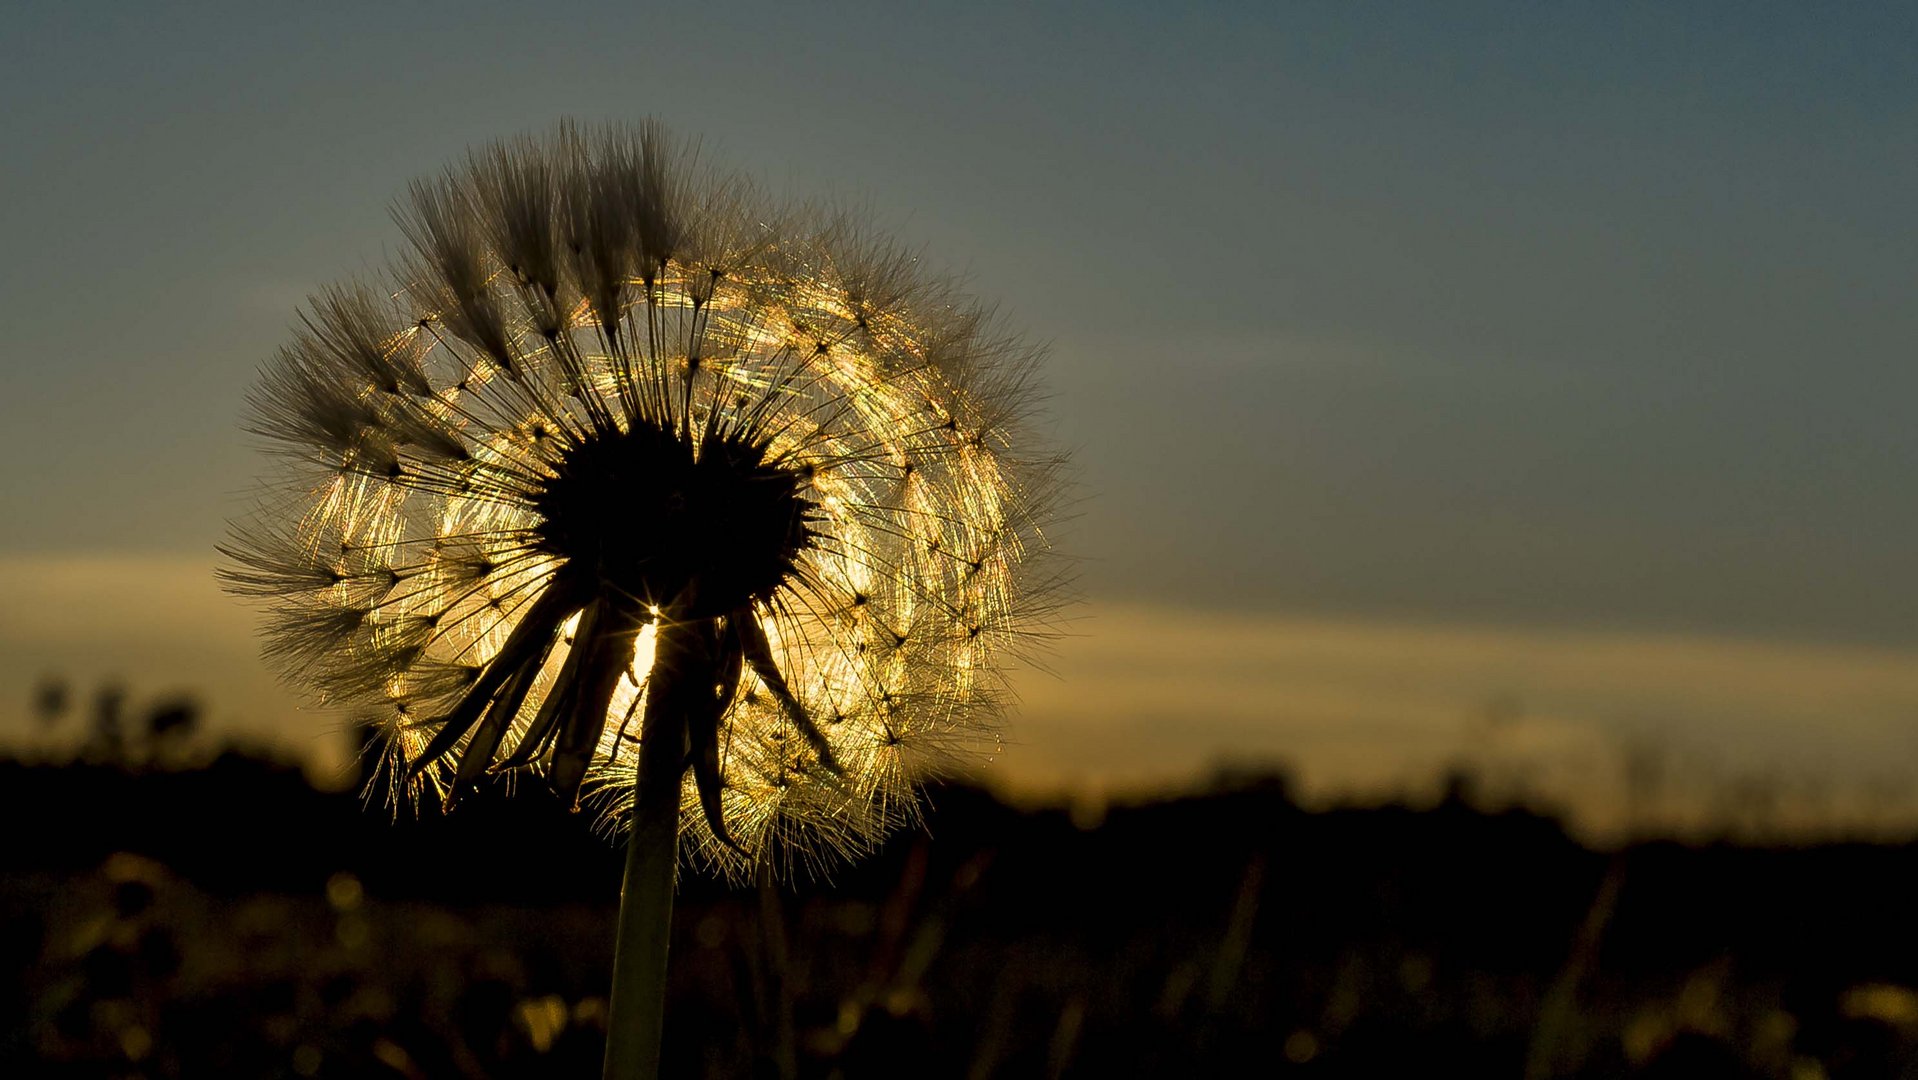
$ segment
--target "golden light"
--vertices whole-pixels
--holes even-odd
[[[467,169],[417,187],[405,223],[413,248],[388,289],[354,285],[322,292],[254,397],[258,428],[293,461],[280,490],[302,506],[289,521],[276,501],[235,533],[227,584],[268,603],[271,654],[295,681],[386,726],[397,762],[425,793],[448,798],[487,770],[537,768],[569,799],[582,783],[615,815],[631,800],[637,726],[659,674],[662,634],[704,636],[703,675],[713,677],[722,714],[693,737],[717,762],[686,780],[685,827],[700,854],[736,873],[769,848],[846,852],[873,843],[911,812],[914,782],[996,748],[1001,647],[1043,628],[1058,578],[1038,562],[1057,460],[1042,450],[1022,455],[1027,367],[1037,356],[1002,333],[983,310],[921,272],[915,259],[838,217],[814,221],[768,213],[731,177],[698,187],[652,130],[584,136],[569,130],[476,154]]]

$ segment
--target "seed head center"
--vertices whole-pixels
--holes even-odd
[[[678,432],[643,423],[619,432],[592,435],[562,453],[532,499],[539,547],[645,606],[679,605],[689,618],[726,614],[772,594],[786,578],[811,536],[806,524],[813,504],[802,495],[803,481],[796,471],[769,461],[765,445],[717,434],[690,440]]]

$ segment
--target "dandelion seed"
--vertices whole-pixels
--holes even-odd
[[[397,216],[411,247],[390,279],[320,292],[253,394],[253,426],[287,461],[274,495],[225,547],[227,588],[265,603],[269,658],[326,704],[378,717],[388,733],[389,770],[413,793],[452,802],[487,772],[534,770],[569,804],[596,793],[613,819],[630,809],[645,717],[675,711],[681,830],[693,857],[739,879],[767,860],[785,867],[857,853],[912,817],[916,781],[995,751],[1006,651],[1042,631],[1057,592],[1044,534],[1059,462],[1025,431],[1036,352],[1005,333],[987,311],[922,273],[914,255],[874,237],[848,217],[772,208],[743,179],[698,165],[688,149],[652,125],[587,132],[571,127],[486,148],[437,179],[416,183]]]

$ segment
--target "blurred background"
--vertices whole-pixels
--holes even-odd
[[[472,144],[552,123],[659,117],[780,191],[854,201],[1049,347],[1050,427],[1075,456],[1081,499],[1055,539],[1078,560],[1084,601],[1043,668],[1022,673],[1005,752],[934,803],[932,841],[909,836],[848,878],[779,893],[688,885],[681,1015],[704,1016],[673,1049],[689,1075],[1124,1075],[1120,1062],[1235,1062],[1376,1076],[1366,1045],[1472,1062],[1487,1075],[1611,1075],[1704,1060],[1762,1075],[1897,1075],[1918,1025],[1909,929],[1918,737],[1916,368],[1918,17],[1908,5],[1201,4],[637,7],[601,3],[138,7],[21,0],[0,13],[0,456],[0,748],[8,757],[7,948],[28,996],[1,1054],[82,1075],[543,1075],[557,1053],[591,1061],[616,852],[534,798],[393,830],[358,809],[354,730],[281,689],[258,660],[252,613],[217,591],[213,551],[262,464],[238,426],[245,393],[310,292],[396,250],[390,200]],[[569,855],[565,871],[527,875],[485,840],[492,821]]]

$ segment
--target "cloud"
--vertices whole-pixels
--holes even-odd
[[[253,612],[221,593],[213,576],[213,555],[202,558],[164,555],[0,556],[0,733],[17,736],[29,727],[32,688],[42,679],[59,677],[83,695],[108,681],[124,685],[137,701],[163,694],[191,693],[207,706],[209,719],[223,730],[269,740],[295,751],[341,761],[340,717],[306,708],[265,669],[259,657]]]
[[[1122,792],[1192,782],[1224,762],[1285,762],[1310,793],[1366,793],[1426,784],[1451,762],[1471,759],[1490,775],[1520,776],[1536,791],[1597,818],[1618,814],[1626,753],[1656,750],[1694,804],[1739,777],[1771,777],[1786,785],[1816,779],[1839,792],[1882,788],[1918,749],[1918,653],[1901,649],[1734,638],[1240,614],[1094,602],[1043,670],[1021,671],[1006,746],[982,775],[1015,793]],[[0,556],[0,733],[27,731],[33,683],[55,674],[85,689],[117,678],[139,697],[185,691],[200,695],[216,724],[321,756],[341,753],[338,716],[306,708],[268,674],[258,657],[253,611],[219,592],[208,558],[131,555],[59,556]]]
[[[1833,796],[1883,785],[1918,745],[1918,654],[1898,649],[1714,637],[1234,614],[1095,604],[1052,663],[1056,678],[1032,671],[1019,680],[1022,703],[1005,753],[989,774],[1015,791],[1089,787],[1123,791],[1192,780],[1227,760],[1285,761],[1310,792],[1375,792],[1427,781],[1456,760],[1510,776],[1603,824],[1621,814],[1627,754],[1660,757],[1672,813],[1701,814],[1737,778],[1769,778],[1784,790],[1821,785]],[[1805,816],[1814,808],[1780,806],[1779,814]]]

